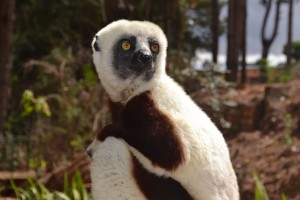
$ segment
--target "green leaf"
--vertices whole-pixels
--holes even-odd
[[[34,95],[32,91],[28,89],[27,89],[23,92],[22,99],[29,101],[34,101]]]
[[[71,200],[71,198],[69,198],[66,194],[59,192],[54,192],[54,199],[56,200],[60,199],[61,200]]]
[[[10,183],[15,193],[17,198],[20,199],[20,192],[18,188],[13,180],[14,179],[10,179]]]
[[[37,160],[35,159],[30,159],[29,162],[28,166],[29,164],[29,168],[33,169],[36,168],[37,168],[38,164]]]
[[[256,171],[253,172],[253,176],[255,183],[255,200],[269,200],[269,198],[266,190]]]
[[[287,198],[285,194],[283,192],[281,195],[281,200],[287,200]]]
[[[76,172],[72,178],[72,181],[70,185],[68,182],[66,173],[64,176],[64,192],[55,191],[51,191],[44,186],[46,185],[44,185],[38,181],[35,181],[29,178],[28,177],[27,181],[29,184],[29,188],[25,189],[20,188],[16,186],[12,179],[10,180],[12,187],[14,190],[18,199],[21,200],[90,200],[92,199],[84,186],[83,180],[79,171],[76,171]]]

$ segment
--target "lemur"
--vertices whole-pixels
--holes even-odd
[[[141,196],[133,195],[139,199],[158,199],[150,197],[151,192],[141,184],[143,177],[136,180],[135,172],[137,168],[151,174],[159,179],[164,179],[174,181],[176,186],[187,199],[202,200],[239,200],[239,195],[237,179],[231,163],[228,148],[222,134],[210,119],[172,78],[166,74],[167,39],[161,28],[151,22],[119,20],[108,25],[99,31],[95,36],[92,43],[93,55],[93,60],[100,80],[109,97],[111,112],[113,119],[112,123],[103,128],[89,148],[89,152],[92,156],[92,182],[96,181],[96,175],[102,166],[96,164],[95,153],[104,145],[108,146],[112,151],[116,151],[112,163],[117,162],[116,156],[120,154],[120,159],[127,159],[126,177],[132,175],[134,181],[129,184],[137,186],[134,191]],[[123,149],[124,156],[117,152],[119,147]],[[100,187],[92,183],[93,188]],[[95,188],[93,194],[98,192]],[[105,155],[105,150],[100,153]],[[120,146],[114,144],[118,142]]]

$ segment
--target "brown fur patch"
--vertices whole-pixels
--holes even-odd
[[[181,185],[181,184],[174,180],[170,178],[166,178],[157,176],[156,175],[149,172],[142,166],[136,158],[132,155],[133,166],[133,175],[140,189],[146,197],[149,200],[192,200],[192,198],[189,194]]]
[[[121,117],[122,112],[124,107],[121,103],[116,103],[112,102],[109,98],[108,102],[108,106],[111,114],[111,118],[113,122],[119,121]]]
[[[107,137],[112,136],[118,138],[122,138],[122,136],[126,134],[123,133],[125,132],[121,127],[119,124],[115,123],[111,124],[110,124],[104,127],[97,135],[97,139],[101,141],[104,141]]]
[[[131,99],[124,107],[120,104],[109,102],[109,106],[112,114],[113,123],[104,127],[97,137],[101,141],[110,136],[123,139],[131,146],[135,148],[146,157],[151,160],[153,164],[168,170],[174,170],[184,159],[182,145],[177,136],[173,122],[163,113],[159,111],[151,97],[151,92],[146,92]],[[192,198],[184,188],[178,182],[171,178],[160,177],[147,171],[132,154],[133,164],[133,175],[139,187],[148,200],[164,200],[168,199],[177,200],[192,200]]]
[[[124,108],[113,106],[113,108],[117,108],[121,110],[119,114],[114,114],[115,121],[111,124],[103,128],[101,132],[98,135],[98,139],[103,141],[106,137],[111,136],[124,139],[129,145],[135,148],[146,157],[151,160],[153,164],[161,167],[167,170],[174,170],[183,162],[184,158],[181,143],[177,136],[173,122],[168,117],[157,108],[151,97],[151,92],[145,92],[133,98],[126,104]],[[118,119],[117,115],[121,117]]]
[[[134,147],[146,157],[151,160],[153,164],[168,170],[172,170],[178,167],[183,162],[184,158],[182,149],[182,145],[176,133],[175,126],[168,116],[161,112],[156,106],[151,97],[151,92],[145,92],[131,99],[126,105],[122,113],[122,126],[126,131],[126,135],[121,136],[128,144]]]

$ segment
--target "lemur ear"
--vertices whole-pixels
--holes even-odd
[[[100,48],[98,42],[98,36],[96,35],[93,40],[92,45],[93,50],[96,51],[100,51]]]

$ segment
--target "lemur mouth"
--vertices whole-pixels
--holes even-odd
[[[152,63],[148,63],[150,64],[137,64],[131,65],[131,66],[130,68],[134,70],[134,71],[138,73],[138,75],[139,75],[145,72],[150,70],[152,67],[153,69],[153,67]]]

